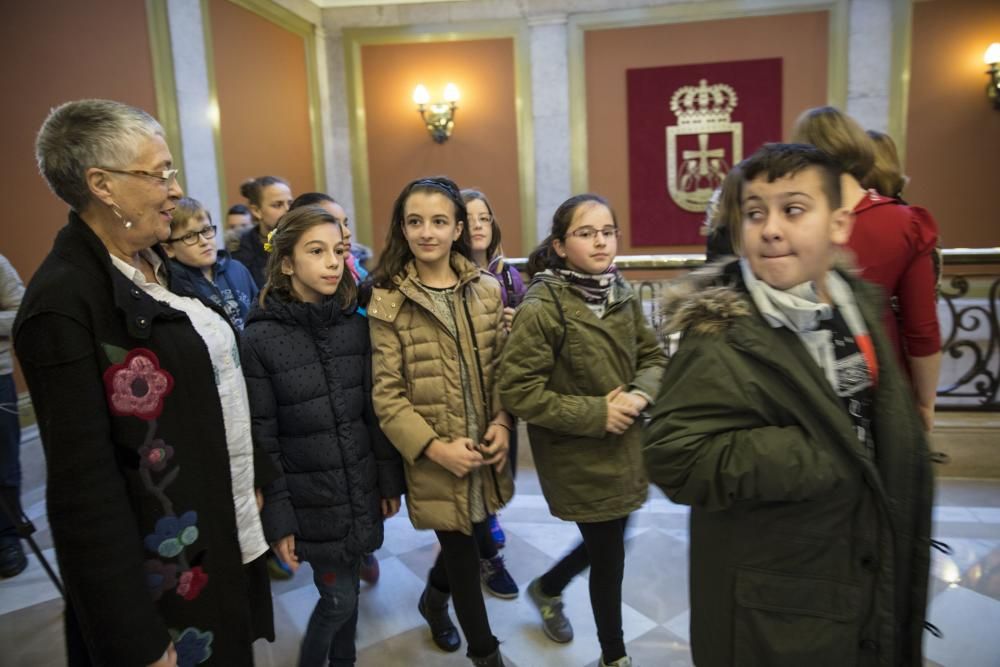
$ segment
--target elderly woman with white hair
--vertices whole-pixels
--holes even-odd
[[[272,465],[253,451],[247,397],[239,362],[237,338],[223,312],[170,292],[160,243],[169,242],[171,212],[182,193],[161,126],[143,110],[109,100],[80,100],[54,108],[38,133],[36,152],[40,170],[55,194],[70,206],[69,219],[29,285],[14,330],[14,343],[34,404],[48,466],[48,515],[59,565],[66,584],[66,639],[70,665],[252,665],[255,638],[273,639],[273,619],[257,490],[276,473]]]

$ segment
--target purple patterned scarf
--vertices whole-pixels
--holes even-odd
[[[565,280],[580,296],[588,304],[603,304],[608,302],[609,293],[614,285],[618,282],[619,274],[616,267],[613,263],[603,274],[590,274],[573,271],[569,269],[556,269],[556,273]]]

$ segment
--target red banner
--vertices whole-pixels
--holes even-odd
[[[782,60],[775,59],[631,69],[627,70],[629,168],[632,246],[700,245],[705,242],[699,231],[708,199],[731,167],[766,142],[780,141],[782,130]]]

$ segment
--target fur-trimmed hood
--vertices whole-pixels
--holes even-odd
[[[725,330],[737,318],[751,315],[755,311],[743,280],[738,257],[726,256],[666,285],[659,305],[663,323],[661,327],[663,336],[686,331],[702,334],[714,334]],[[846,248],[838,248],[834,254],[833,268],[850,281],[861,277],[853,252]]]
[[[750,300],[741,280],[738,258],[726,257],[666,285],[661,302],[662,328],[665,335],[689,330],[701,334],[714,334],[723,331],[736,318],[750,315],[753,311]]]

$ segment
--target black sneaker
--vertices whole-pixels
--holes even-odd
[[[482,581],[488,591],[495,596],[504,599],[515,599],[519,593],[519,588],[507,570],[502,556],[498,555],[492,558],[480,560],[481,567],[480,571]]]
[[[20,542],[15,540],[10,542],[4,543],[0,548],[0,577],[5,578],[13,577],[21,573],[27,567],[28,562]]]

